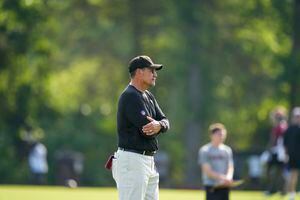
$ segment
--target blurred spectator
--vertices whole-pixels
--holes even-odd
[[[251,189],[258,189],[258,188],[260,185],[260,179],[262,175],[262,167],[260,159],[261,158],[257,155],[253,155],[249,157],[248,162],[248,173],[250,180],[250,185]]]
[[[155,162],[157,167],[157,171],[159,172],[160,185],[167,187],[168,186],[167,179],[168,181],[169,167],[169,157],[167,153],[163,151],[159,151],[155,156]]]
[[[201,167],[202,175],[202,181],[206,191],[206,200],[229,200],[230,194],[230,187],[233,182],[233,178],[234,166],[231,147],[224,144],[227,135],[227,131],[224,125],[220,123],[210,124],[209,130],[210,136],[210,142],[206,144],[199,149],[198,162]]]
[[[80,176],[83,170],[83,156],[81,153],[70,150],[61,150],[63,151],[59,151],[55,154],[56,166],[56,172],[57,184],[62,185],[64,185],[70,187],[76,187],[79,185],[80,181]]]
[[[34,142],[31,147],[29,153],[28,161],[31,174],[31,180],[32,184],[43,185],[41,184],[46,184],[46,176],[48,172],[47,154],[47,150],[44,144],[43,144],[39,142]]]
[[[296,107],[293,109],[292,116],[292,122],[288,129],[287,130],[284,137],[284,143],[286,150],[287,153],[289,157],[288,164],[289,169],[290,167],[290,174],[288,182],[288,184],[289,200],[295,200],[296,192],[296,188],[299,170],[300,168],[300,156],[299,152],[300,138],[300,107]]]
[[[273,125],[271,131],[269,145],[269,154],[270,152],[269,158],[267,162],[267,189],[266,194],[269,195],[276,193],[277,191],[281,191],[284,195],[285,191],[285,187],[284,170],[286,158],[283,143],[283,137],[284,133],[288,126],[287,119],[286,109],[283,107],[277,107],[271,112],[270,116],[272,124]]]

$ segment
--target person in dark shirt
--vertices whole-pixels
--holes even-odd
[[[300,156],[299,152],[300,136],[300,107],[296,107],[293,109],[292,116],[292,123],[288,128],[285,134],[284,135],[284,143],[288,157],[289,157],[288,164],[288,165],[290,169],[290,175],[288,183],[289,200],[295,200],[296,192],[296,188],[299,170],[300,170]]]
[[[131,81],[120,96],[118,104],[117,120],[118,142],[118,149],[114,156],[112,168],[112,173],[117,185],[118,192],[120,200],[159,200],[158,189],[159,175],[156,169],[154,161],[154,155],[158,149],[158,143],[157,136],[165,132],[169,129],[169,121],[159,106],[154,96],[148,90],[151,86],[155,86],[155,82],[157,77],[157,71],[164,67],[160,64],[154,64],[149,57],[144,55],[133,58],[129,63],[129,70]]]

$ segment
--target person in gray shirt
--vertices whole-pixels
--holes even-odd
[[[230,186],[232,184],[233,180],[234,165],[233,162],[232,151],[230,147],[224,144],[226,137],[227,133],[226,129],[224,125],[220,123],[216,123],[211,125],[210,125],[209,129],[211,142],[205,145],[200,148],[198,158],[198,162],[201,167],[202,173],[202,180],[205,187],[206,193],[206,200],[229,200],[229,196]]]

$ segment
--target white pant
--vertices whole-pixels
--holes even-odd
[[[159,175],[156,169],[153,156],[149,156],[121,150],[118,150],[115,154],[115,159],[113,159],[112,174],[116,182],[119,196],[119,200],[159,200],[158,184],[159,182]]]

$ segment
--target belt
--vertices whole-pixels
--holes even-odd
[[[136,153],[149,156],[153,156],[156,152],[157,151],[147,151],[131,149],[119,147],[118,149],[124,151]]]

